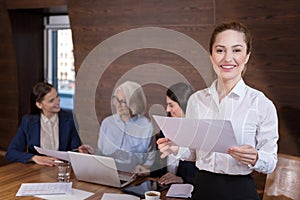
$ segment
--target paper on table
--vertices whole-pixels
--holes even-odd
[[[17,196],[24,196],[43,195],[51,195],[66,194],[70,194],[72,189],[72,182],[66,183],[54,182],[52,183],[23,183],[20,187],[16,195]]]
[[[230,121],[226,120],[200,119],[168,117],[153,115],[153,117],[165,136],[171,140],[177,145],[183,147],[187,147],[200,150],[204,152],[216,152],[227,153],[227,149],[233,146],[237,146],[237,144],[232,125]]]
[[[63,195],[35,195],[36,197],[49,200],[80,200],[85,199],[93,195],[95,193],[85,191],[83,190],[75,189],[73,188],[71,192],[71,194]]]
[[[166,195],[168,197],[172,197],[185,198],[189,198],[193,195],[191,194],[192,192],[194,187],[192,186],[194,185],[188,184],[172,184],[168,191]]]
[[[49,150],[45,149],[35,146],[33,147],[41,154],[54,157],[57,158],[68,161],[70,161],[70,159],[68,153],[69,152],[63,151]]]
[[[100,199],[103,200],[121,200],[119,199],[126,200],[140,200],[140,198],[132,195],[124,194],[118,194],[108,193],[104,193],[102,198]]]

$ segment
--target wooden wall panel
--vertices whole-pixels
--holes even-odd
[[[49,14],[49,12],[58,13],[64,10],[66,11],[66,5],[64,1],[59,1],[44,0],[38,1],[34,0],[30,1],[24,0],[1,0],[0,21],[1,25],[0,36],[2,41],[0,51],[0,65],[1,69],[0,78],[0,109],[0,149],[6,149],[10,141],[15,134],[17,130],[21,117],[29,111],[29,97],[32,86],[37,82],[43,80],[43,16]]]
[[[244,1],[232,0],[229,5],[226,0],[216,1],[216,20],[219,24],[222,20],[228,21],[236,19],[241,21],[249,27],[254,37],[253,51],[249,62],[248,71],[245,77],[245,81],[254,87],[262,91],[273,101],[277,108],[279,117],[280,129],[280,135],[279,152],[300,156],[300,140],[295,138],[300,138],[300,132],[296,126],[287,126],[286,123],[291,120],[297,120],[296,116],[300,109],[300,81],[299,77],[300,73],[300,56],[298,56],[300,39],[300,25],[299,27],[300,15],[299,10],[300,2],[296,0],[290,0],[286,1],[280,0],[275,2],[271,0],[263,1]],[[290,143],[290,148],[285,146]]]
[[[187,1],[183,4],[181,0],[168,0],[162,1],[158,0],[150,1],[124,0],[106,1],[87,1],[73,0],[68,2],[68,7],[71,25],[73,32],[74,49],[76,70],[79,70],[81,64],[88,54],[99,44],[110,37],[121,32],[135,28],[148,27],[161,27],[175,30],[185,34],[197,41],[205,48],[207,48],[208,38],[214,23],[213,0],[194,1],[192,0]],[[117,82],[124,74],[128,74],[137,66],[148,63],[157,63],[164,64],[173,68],[186,77],[193,85],[196,90],[205,87],[203,80],[191,65],[178,56],[169,54],[167,51],[149,50],[139,50],[123,55],[107,67],[105,72],[100,79],[96,93],[96,102],[95,109],[97,113],[99,123],[101,123],[102,119],[112,113],[110,103],[110,98],[114,87]],[[164,105],[166,87],[162,87],[158,84],[147,84],[143,86],[146,93],[149,108],[155,104]],[[142,77],[148,75],[141,72],[137,76]],[[166,80],[171,78],[167,76],[162,78]],[[96,136],[93,140],[93,143],[97,140]],[[210,68],[210,66],[202,66],[206,68]],[[98,135],[98,129],[94,134]]]
[[[29,113],[30,109],[30,95],[32,87],[38,82],[44,80],[44,74],[43,57],[44,53],[43,48],[43,15],[39,12],[30,11],[26,10],[10,10],[9,13],[10,19],[12,26],[12,33],[16,58],[18,73],[19,97],[19,120],[24,115]]]
[[[98,44],[104,40],[114,35],[123,31],[135,28],[155,26],[182,30],[186,28],[190,32],[198,33],[197,29],[198,27],[211,28],[211,25],[214,24],[213,1],[211,0],[195,1],[191,0],[185,1],[185,4],[178,0],[167,0],[163,1],[157,0],[149,1],[127,0],[123,1],[119,0],[112,1],[96,0],[89,0],[85,1],[73,0],[68,2],[68,7],[71,24],[73,32],[73,38],[75,47],[76,67],[78,68],[87,54]]]
[[[295,0],[276,0],[278,1],[270,0],[266,0],[262,1],[256,0],[252,1],[240,0],[229,0],[231,1],[223,0],[216,0],[215,5],[216,21],[218,22],[230,20],[237,20],[245,22],[248,25],[252,25],[271,24],[275,25],[290,24],[299,24],[299,1]]]
[[[253,36],[253,51],[248,66],[248,70],[245,77],[245,81],[251,86],[260,90],[266,94],[274,103],[277,109],[279,122],[279,152],[299,156],[300,154],[300,132],[296,124],[299,120],[300,102],[299,103],[300,93],[300,56],[298,56],[300,39],[300,25],[299,27],[300,15],[299,10],[300,2],[296,0],[287,0],[289,1],[280,0],[275,2],[271,0],[261,1],[257,0],[253,1],[230,0],[230,4],[225,0],[218,0],[216,3],[216,24],[224,21],[239,20],[249,27]],[[256,172],[254,175],[258,190],[263,191],[265,176]]]
[[[5,2],[2,0],[0,0],[0,23],[2,28],[0,30],[1,45],[0,52],[0,67],[1,71],[0,76],[0,139],[0,150],[5,150],[7,147],[11,139],[11,136],[14,135],[17,129],[18,121],[18,87],[17,66],[15,60],[15,56],[13,46],[10,24],[8,13],[5,6]]]

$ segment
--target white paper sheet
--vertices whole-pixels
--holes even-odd
[[[132,195],[124,194],[120,194],[108,193],[104,193],[102,198],[100,199],[103,200],[140,200],[140,198]]]
[[[189,184],[172,184],[168,191],[166,195],[168,197],[172,197],[187,198],[191,198],[193,189],[194,188],[193,185]]]
[[[73,188],[71,192],[71,194],[65,195],[36,195],[36,197],[49,200],[82,200],[87,198],[93,195],[95,193],[85,191],[83,190],[75,189]]]
[[[171,140],[177,145],[183,147],[187,147],[200,150],[204,152],[216,152],[227,153],[227,149],[233,146],[237,146],[236,138],[235,137],[231,122],[227,120],[198,119],[168,117],[153,115],[153,117],[165,136]]]
[[[52,183],[23,183],[20,187],[16,195],[17,196],[25,196],[44,195],[55,195],[62,194],[66,195],[67,194],[71,194],[72,188],[72,182],[66,183],[54,182],[50,182]]]
[[[35,146],[33,147],[41,154],[54,157],[62,160],[69,161],[70,161],[70,159],[68,154],[69,153],[65,151],[61,151],[49,150],[45,149]]]

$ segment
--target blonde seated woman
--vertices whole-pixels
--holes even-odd
[[[112,97],[112,101],[113,115],[109,116],[102,121],[99,134],[97,154],[115,158],[118,170],[128,172],[132,172],[138,175],[150,175],[150,168],[154,162],[155,154],[155,139],[153,135],[153,128],[149,119],[143,115],[146,113],[146,98],[142,87],[137,83],[130,81],[126,81],[114,90]],[[91,152],[93,151],[88,145],[84,145],[79,148],[79,152]]]

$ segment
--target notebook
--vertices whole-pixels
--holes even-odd
[[[193,185],[189,184],[172,184],[166,195],[168,197],[186,198],[191,198],[192,196],[192,192],[194,188]]]
[[[78,180],[105,185],[121,188],[133,182],[135,179],[131,177],[131,173],[118,172],[114,158],[95,155],[79,153],[77,152],[72,152],[70,151],[68,152],[73,171],[75,175]]]

